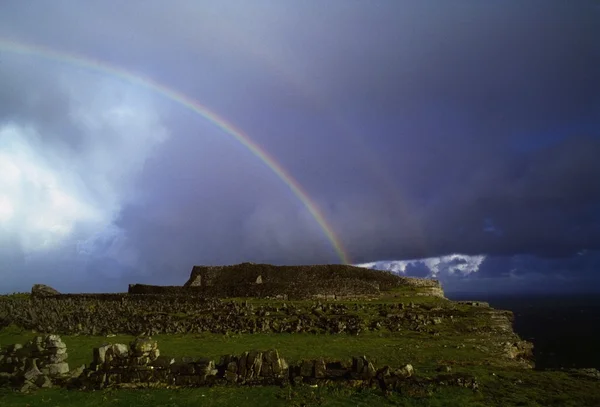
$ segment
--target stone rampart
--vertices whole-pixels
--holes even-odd
[[[278,266],[266,264],[243,263],[229,266],[194,266],[188,281],[184,284],[183,288],[201,287],[210,288],[218,297],[245,296],[249,297],[286,295],[290,298],[309,298],[317,296],[361,296],[376,295],[395,288],[406,286],[431,289],[422,291],[424,295],[429,291],[431,295],[444,297],[440,281],[399,276],[388,272],[347,265]]]

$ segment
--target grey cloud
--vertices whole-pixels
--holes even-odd
[[[333,227],[354,262],[438,256],[454,252],[503,256],[528,253],[554,259],[539,269],[542,274],[582,249],[599,250],[600,230],[599,145],[600,84],[599,19],[592,2],[543,2],[490,4],[383,1],[375,7],[357,1],[305,2],[172,2],[105,2],[77,3],[58,1],[33,7],[12,1],[0,18],[0,37],[82,54],[145,75],[204,104],[247,133],[297,179]],[[73,234],[52,257],[63,259],[38,270],[63,267],[65,277],[75,269],[100,281],[111,287],[133,280],[179,283],[194,263],[214,264],[244,261],[291,263],[335,262],[339,260],[319,226],[281,179],[223,130],[174,101],[99,72],[83,72],[63,62],[2,52],[0,67],[0,122],[32,127],[39,134],[26,139],[40,157],[57,157],[47,163],[52,170],[71,168],[79,174],[69,177],[74,195],[108,212],[102,228],[75,223]],[[15,270],[30,270],[16,246],[0,260]],[[106,116],[113,107],[129,108],[135,116],[121,122]],[[505,275],[510,261],[489,268],[490,275]],[[79,109],[101,124],[95,127],[72,113]],[[595,273],[587,264],[573,263],[583,277]],[[74,247],[85,248],[86,257],[73,260]],[[485,232],[491,222],[500,233]],[[14,236],[0,233],[13,246]]]

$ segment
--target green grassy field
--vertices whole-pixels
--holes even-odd
[[[600,387],[596,381],[572,377],[562,372],[543,372],[518,368],[491,347],[492,337],[468,337],[449,333],[436,337],[417,332],[395,333],[368,332],[360,335],[262,334],[234,335],[205,334],[187,335],[156,335],[161,354],[172,356],[207,356],[217,359],[225,353],[238,354],[248,350],[275,348],[290,362],[324,356],[329,359],[348,359],[352,356],[365,355],[379,367],[386,365],[395,366],[411,362],[419,376],[432,377],[436,375],[435,368],[441,364],[450,364],[454,372],[468,372],[476,375],[481,389],[476,392],[456,387],[441,388],[431,394],[394,394],[386,397],[379,389],[351,389],[339,387],[312,388],[306,387],[225,387],[170,390],[161,389],[111,390],[88,392],[59,389],[49,389],[30,394],[22,394],[6,390],[0,391],[0,406],[137,406],[144,405],[176,407],[181,406],[364,406],[375,404],[409,406],[600,406]],[[72,368],[92,361],[92,348],[105,343],[129,343],[133,336],[117,336],[108,338],[100,336],[62,336],[69,353],[69,363]],[[0,331],[0,345],[26,342],[36,334],[11,326]]]

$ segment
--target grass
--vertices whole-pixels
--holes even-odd
[[[155,335],[161,354],[175,357],[186,356],[219,358],[225,354],[240,354],[247,350],[276,348],[288,362],[324,357],[330,360],[348,360],[353,356],[364,355],[379,367],[386,365],[395,367],[411,363],[420,377],[436,377],[439,364],[452,365],[452,371],[476,375],[481,388],[478,392],[456,387],[439,387],[431,394],[410,394],[396,393],[386,396],[378,389],[353,389],[345,387],[222,387],[191,389],[168,389],[109,390],[90,392],[49,389],[27,395],[0,388],[0,406],[61,407],[78,406],[138,406],[142,405],[171,407],[190,406],[405,406],[484,407],[503,406],[549,407],[553,406],[600,407],[600,386],[597,381],[573,377],[564,372],[525,370],[503,355],[499,344],[511,336],[500,334],[471,333],[469,328],[486,328],[490,321],[484,310],[435,297],[417,296],[415,288],[401,288],[381,298],[368,301],[334,301],[349,306],[348,314],[356,314],[367,319],[378,318],[376,305],[355,311],[353,304],[414,303],[425,309],[440,307],[450,315],[459,316],[455,322],[445,318],[443,323],[427,327],[441,335],[406,330],[401,332],[365,331],[358,335],[338,334],[317,335],[308,333],[280,334],[266,333],[221,335],[209,333],[177,335]],[[129,343],[134,337],[130,335],[105,336],[61,335],[67,346],[71,368],[90,363],[92,359],[92,348],[107,343]],[[37,333],[11,326],[0,330],[0,344],[25,343]],[[284,301],[249,298],[234,298],[236,302],[246,301],[256,306],[282,307]],[[299,308],[310,307],[318,301],[285,301],[288,306],[293,305]],[[183,313],[175,316],[182,318],[194,318],[189,314]],[[27,294],[12,294],[20,298],[27,299]]]
[[[266,406],[329,406],[333,407],[352,406],[372,406],[376,404],[386,406],[438,406],[443,407],[488,406],[477,401],[478,396],[467,390],[445,390],[426,399],[415,399],[396,394],[384,398],[379,391],[369,389],[357,390],[326,388],[305,388],[247,387],[245,388],[218,388],[163,390],[112,390],[91,393],[53,389],[28,395],[0,392],[0,401],[3,407],[24,406],[83,406],[112,406],[155,406],[165,407],[204,406],[208,407],[227,406],[261,407]]]
[[[339,335],[283,334],[222,335],[208,333],[192,335],[155,335],[162,354],[172,356],[208,356],[216,359],[227,353],[238,354],[251,349],[276,348],[290,362],[324,356],[330,359],[348,359],[352,356],[365,355],[376,362],[377,366],[411,363],[419,376],[436,376],[435,368],[441,363],[451,364],[454,372],[470,372],[479,379],[481,392],[454,387],[441,388],[432,394],[423,397],[395,394],[385,397],[379,389],[370,389],[287,387],[210,388],[167,390],[162,389],[114,390],[87,392],[51,389],[29,394],[21,394],[6,390],[0,390],[0,405],[4,407],[15,406],[135,406],[144,405],[172,407],[189,406],[363,406],[369,405],[490,407],[495,406],[569,406],[600,406],[600,386],[591,380],[574,378],[562,372],[545,372],[519,369],[493,352],[491,345],[495,339],[447,334],[437,337],[415,332],[397,333],[368,332],[357,336]],[[74,367],[91,362],[92,348],[105,343],[128,343],[134,336],[121,335],[109,338],[98,336],[61,336],[67,345],[70,366]],[[24,343],[36,334],[9,326],[0,331],[0,344]]]
[[[324,357],[335,360],[349,359],[353,356],[365,355],[377,364],[394,366],[409,363],[428,371],[443,360],[454,360],[456,364],[482,362],[490,355],[472,347],[478,342],[472,340],[471,345],[456,350],[456,341],[445,337],[432,337],[425,341],[422,336],[411,332],[403,333],[388,333],[368,332],[357,336],[342,334],[338,335],[290,334],[276,334],[272,333],[223,335],[209,333],[177,335],[156,335],[152,338],[157,340],[162,354],[176,357],[185,356],[211,357],[217,359],[224,354],[240,354],[247,350],[276,348],[289,362]],[[65,335],[61,337],[66,344],[69,355],[69,362],[72,367],[91,362],[92,348],[105,343],[128,343],[135,338],[129,335],[119,335],[108,338],[101,336],[69,336]],[[30,331],[23,331],[15,327],[10,327],[0,331],[0,344],[23,343],[32,338],[35,334]]]

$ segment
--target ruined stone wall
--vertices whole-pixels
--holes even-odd
[[[65,344],[58,335],[47,335],[35,337],[24,345],[18,344],[13,344],[0,349],[0,386],[5,385],[24,391],[40,388],[46,388],[60,382],[69,375],[70,370],[67,361],[68,356]]]
[[[136,339],[129,344],[106,344],[93,349],[92,363],[70,371],[66,362],[66,346],[58,335],[36,336],[24,346],[17,344],[10,345],[0,352],[0,385],[26,391],[55,386],[93,390],[111,387],[124,388],[147,387],[193,387],[223,385],[285,385],[344,383],[354,386],[377,386],[385,391],[398,390],[407,385],[427,386],[436,385],[457,385],[475,390],[478,386],[477,381],[473,375],[441,375],[434,379],[416,379],[414,369],[410,364],[394,369],[387,366],[377,369],[373,363],[364,356],[354,357],[348,361],[332,361],[321,358],[309,360],[302,360],[290,365],[276,349],[247,351],[239,355],[223,355],[218,362],[209,358],[183,357],[177,358],[161,355],[156,341],[148,337]]]
[[[245,352],[240,355],[224,355],[217,361],[207,358],[184,357],[180,358],[161,356],[156,342],[148,338],[133,341],[129,348],[122,344],[105,345],[94,350],[94,359],[89,368],[85,370],[81,378],[81,384],[87,388],[99,389],[111,386],[126,387],[135,387],[149,384],[191,387],[221,384],[256,385],[274,384],[278,385],[325,382],[330,381],[360,381],[371,382],[378,379],[387,379],[389,384],[396,380],[410,378],[415,370],[410,364],[398,369],[391,369],[387,366],[378,370],[373,363],[364,357],[355,357],[350,361],[327,361],[322,358],[311,360],[304,360],[291,365],[274,349],[263,351],[254,350]]]
[[[204,286],[158,286],[138,284],[130,284],[128,294],[158,294],[181,295],[195,295],[210,298],[230,298],[237,297],[260,298],[284,298],[298,300],[316,298],[353,298],[374,297],[380,294],[377,283],[345,278],[337,280],[324,280],[314,284],[291,282],[278,282],[268,281],[258,284],[254,282],[241,281],[234,284],[219,284]]]
[[[164,286],[140,284],[129,284],[128,289],[128,294],[133,294],[146,295],[150,294],[159,295],[193,295],[211,298],[218,298],[220,293],[207,287],[193,286],[189,287],[175,286]]]
[[[282,333],[338,333],[359,334],[365,331],[387,330],[392,331],[406,330],[434,332],[446,324],[451,324],[455,332],[512,333],[512,312],[472,306],[468,310],[449,304],[442,309],[433,304],[407,304],[399,303],[381,304],[363,303],[311,302],[293,303],[281,301],[263,305],[186,296],[113,294],[109,295],[62,295],[38,298],[0,297],[0,328],[12,324],[22,328],[48,333],[97,335],[116,334],[198,333],[203,332],[222,333],[257,333],[261,332]]]
[[[280,385],[346,383],[352,386],[377,386],[385,391],[398,390],[407,385],[427,386],[436,385],[457,385],[475,390],[478,386],[477,381],[473,375],[441,375],[434,379],[416,379],[413,365],[407,364],[396,369],[385,366],[379,369],[364,356],[354,357],[349,361],[328,361],[323,358],[299,361],[291,365],[274,349],[262,351],[253,350],[237,355],[223,355],[218,362],[209,358],[184,357],[180,358],[161,356],[157,342],[148,337],[135,339],[129,344],[107,344],[93,349],[93,361],[88,365],[69,371],[66,363],[60,361],[61,369],[51,369],[57,363],[45,363],[58,355],[66,355],[66,346],[56,334],[35,338],[24,346],[17,344],[11,345],[1,354],[3,359],[0,365],[6,372],[0,373],[0,385],[8,386],[25,391],[57,385],[66,387],[93,390],[111,387],[124,388],[147,387],[193,387],[223,385]]]

